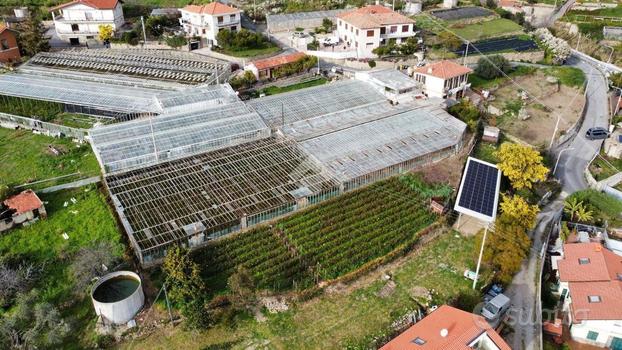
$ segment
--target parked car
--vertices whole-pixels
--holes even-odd
[[[292,36],[295,38],[304,38],[306,36],[304,32],[295,31]]]
[[[511,303],[509,298],[503,294],[498,294],[487,303],[484,306],[481,313],[489,322],[494,322],[498,321],[503,314],[509,309]]]
[[[337,37],[325,37],[320,39],[320,44],[322,44],[324,46],[331,46],[338,45],[339,43],[339,38]]]
[[[609,133],[606,128],[600,127],[594,127],[587,130],[586,134],[586,138],[590,140],[592,140],[605,139],[609,137]]]

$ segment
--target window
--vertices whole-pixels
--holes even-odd
[[[93,14],[90,12],[85,12],[85,16],[86,20],[93,20]]]
[[[585,265],[590,263],[590,259],[588,258],[579,258],[579,264],[581,265]]]
[[[2,50],[8,50],[10,48],[7,40],[6,39],[2,39],[0,42],[0,47],[1,45]]]
[[[359,33],[359,29],[356,29],[356,34],[358,37]]]
[[[381,27],[380,30],[380,34],[382,35],[386,34],[386,27]]]
[[[403,25],[402,28],[402,32],[407,32],[409,31],[409,27],[411,26],[407,25]]]
[[[350,29],[351,34],[354,30],[354,27],[351,26]]]
[[[426,344],[426,341],[423,339],[419,337],[417,337],[411,341],[413,343],[417,345],[422,345]]]
[[[390,33],[396,33],[397,31],[397,26],[391,26],[390,29]]]
[[[343,24],[341,20],[338,20],[338,26],[342,26]]]
[[[373,43],[366,43],[366,46],[373,46]]]
[[[355,42],[355,47],[358,48],[358,42],[359,41]]]
[[[601,302],[601,297],[596,295],[591,295],[587,297],[589,298],[588,299],[589,303],[597,303]]]
[[[346,22],[345,27],[346,31],[348,29],[348,25]]]
[[[596,341],[598,337],[599,333],[598,332],[590,331],[589,331],[587,335],[587,339],[592,341]]]
[[[231,15],[230,16],[230,21],[235,21],[236,20],[236,16],[237,15],[233,14]]]
[[[219,16],[218,18],[217,16],[217,20],[220,25],[221,22],[222,24],[224,20],[223,16]]]
[[[206,29],[202,29],[202,34],[206,34]]]
[[[75,31],[79,31],[79,25],[77,24],[72,24],[71,27],[72,31],[77,32]]]
[[[367,33],[367,37],[373,37],[374,35],[374,30],[368,30]]]

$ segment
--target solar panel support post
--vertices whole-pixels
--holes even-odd
[[[479,272],[485,244],[486,239],[489,225],[487,224],[485,228],[485,229],[480,250],[479,256],[474,279],[472,289],[475,289],[479,276]]]

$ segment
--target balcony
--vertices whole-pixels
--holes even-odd
[[[225,21],[217,22],[217,26],[221,27],[222,26],[229,26],[236,25],[240,23],[240,20],[238,19],[231,21]]]
[[[63,17],[65,16],[55,16],[54,18],[54,22],[70,24],[90,24],[94,23],[105,24],[114,24],[116,20],[109,19],[111,20],[95,19],[67,19]]]

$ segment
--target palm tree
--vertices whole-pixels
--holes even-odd
[[[564,204],[564,211],[568,214],[570,215],[570,219],[572,222],[575,218],[575,214],[579,209],[583,207],[583,203],[580,201],[578,201],[576,197],[565,201]]]
[[[592,220],[593,219],[593,215],[592,211],[586,208],[585,206],[581,205],[576,212],[577,220],[580,222],[588,222]]]

